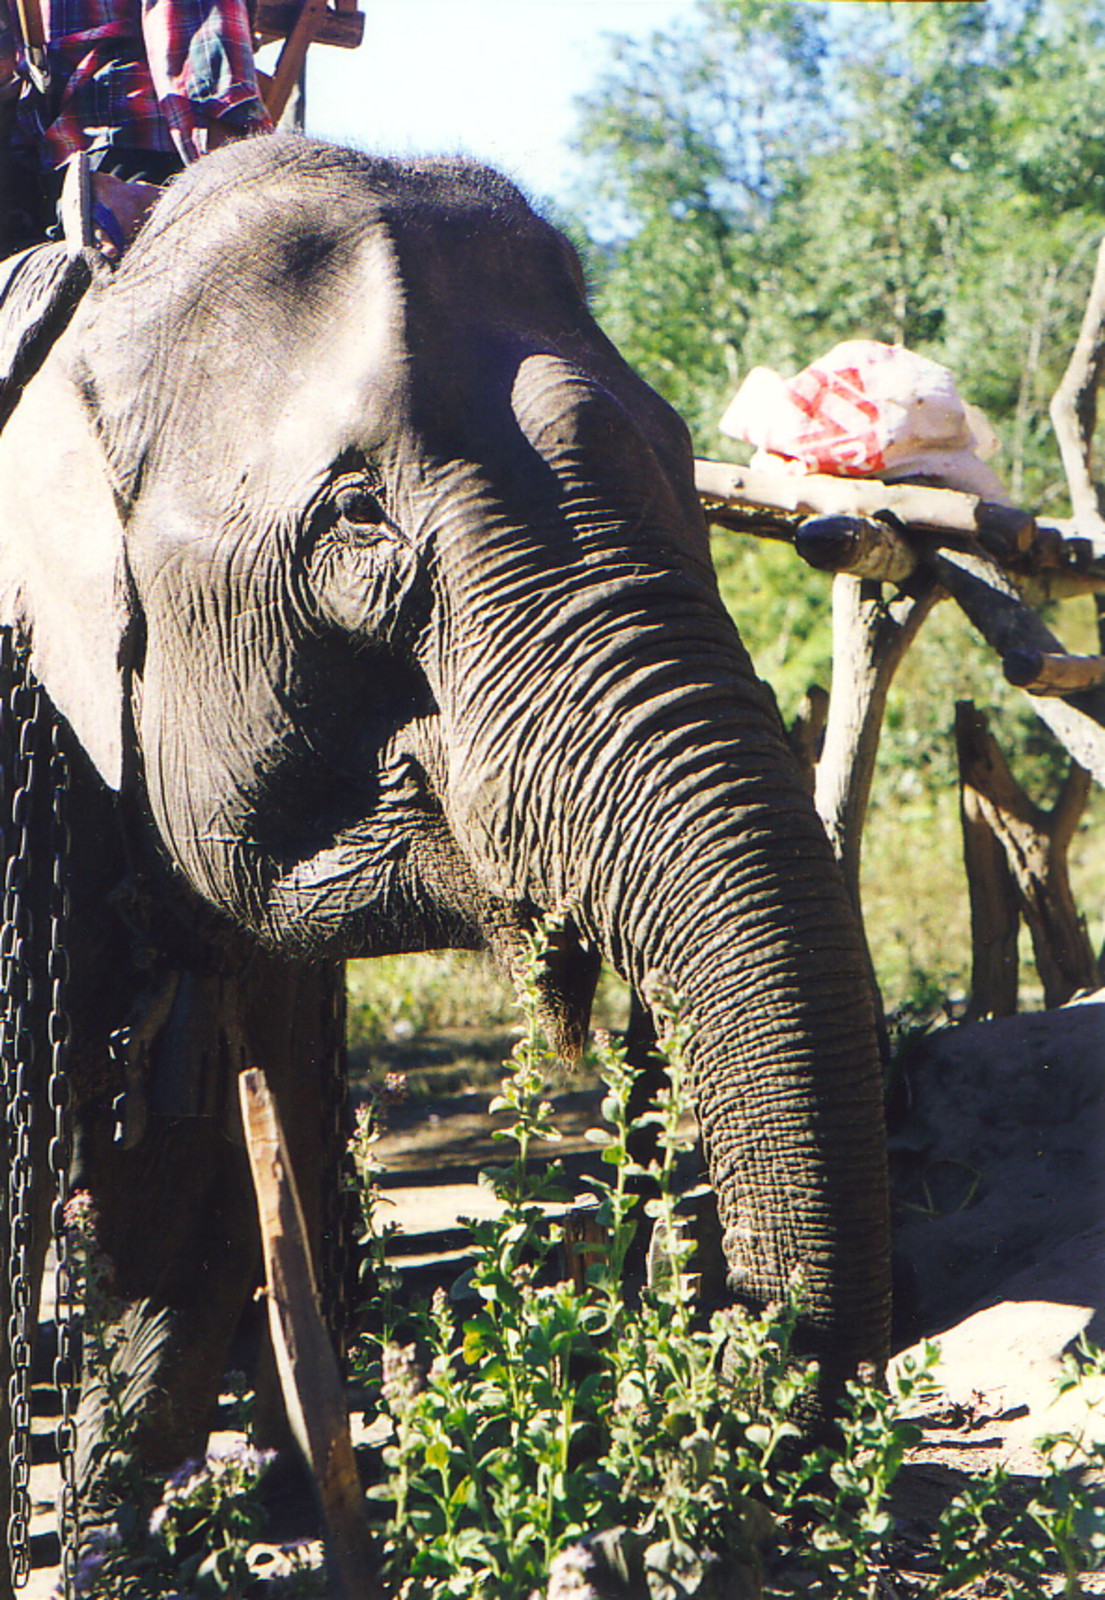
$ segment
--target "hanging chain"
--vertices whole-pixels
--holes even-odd
[[[77,1380],[76,1271],[67,1219],[71,1149],[70,1089],[67,1071],[69,1028],[67,1005],[68,960],[66,950],[69,904],[67,877],[70,839],[68,811],[69,763],[62,747],[60,725],[55,717],[51,727],[51,765],[53,852],[50,915],[49,981],[51,986],[48,1031],[50,1054],[48,1101],[53,1117],[53,1132],[49,1147],[49,1166],[55,1187],[50,1229],[56,1255],[55,1310],[57,1345],[53,1376],[60,1410],[56,1436],[60,1482],[58,1528],[61,1553],[60,1593],[64,1600],[73,1600],[78,1540],[75,1457],[75,1405]]]
[[[24,1587],[30,1576],[30,1515],[31,1353],[37,1306],[33,1304],[31,1263],[32,1175],[31,1145],[32,1105],[30,1082],[33,1052],[31,947],[32,939],[29,896],[32,806],[40,699],[26,660],[15,655],[9,631],[5,631],[3,680],[7,693],[11,805],[0,937],[0,983],[3,993],[3,1076],[8,1162],[7,1196],[9,1323],[9,1443],[10,1495],[8,1546],[12,1587]]]

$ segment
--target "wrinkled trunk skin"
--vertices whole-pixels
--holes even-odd
[[[718,1206],[731,1289],[739,1301],[761,1306],[781,1299],[792,1285],[803,1299],[802,1344],[821,1359],[827,1396],[863,1361],[883,1363],[889,1351],[889,1228],[879,1055],[859,935],[832,854],[767,704],[753,722],[748,684],[737,726],[692,729],[696,695],[688,692],[683,719],[669,702],[661,720],[671,723],[600,773],[574,798],[568,774],[593,771],[598,746],[617,744],[619,717],[587,732],[595,744],[586,756],[542,748],[535,761],[543,792],[555,791],[559,822],[548,848],[531,861],[532,896],[540,904],[573,908],[573,917],[641,995],[658,979],[678,995],[694,1030],[691,1059],[697,1117]]]
[[[859,933],[831,850],[786,741],[770,693],[759,682],[718,596],[699,514],[658,476],[647,437],[599,387],[562,363],[540,356],[520,364],[512,397],[520,428],[544,458],[555,491],[531,506],[529,527],[481,537],[477,562],[466,522],[459,515],[438,530],[438,554],[467,624],[485,642],[478,673],[446,686],[446,746],[454,758],[442,804],[479,877],[507,901],[564,912],[645,998],[657,978],[679,994],[694,1031],[692,1062],[697,1112],[719,1209],[733,1293],[754,1306],[777,1301],[799,1277],[804,1341],[824,1360],[827,1393],[860,1361],[884,1362],[889,1338],[889,1225],[879,1057]],[[509,591],[512,627],[500,648],[502,593]],[[549,548],[572,555],[550,577]],[[589,455],[579,447],[593,436],[603,447]]]

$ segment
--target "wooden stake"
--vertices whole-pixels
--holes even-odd
[[[249,1069],[238,1076],[243,1126],[257,1201],[264,1255],[270,1329],[286,1408],[293,1431],[316,1482],[328,1534],[327,1557],[342,1600],[382,1600],[383,1592],[374,1574],[370,1535],[349,1432],[345,1401],[334,1353],[319,1310],[317,1291],[304,1222],[276,1106],[261,1069]]]
[[[1032,936],[1037,966],[1044,988],[1046,1007],[1063,1005],[1078,990],[1096,988],[1101,978],[1084,920],[1079,916],[1070,885],[1066,854],[1092,785],[1089,774],[1072,762],[1056,801],[1049,813],[1034,804],[1017,783],[991,733],[986,714],[967,702],[957,706],[956,731],[962,789],[973,792],[976,816],[987,824],[1004,852]],[[988,887],[976,884],[978,900],[985,901]]]

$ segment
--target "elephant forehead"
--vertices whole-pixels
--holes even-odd
[[[293,481],[305,481],[354,446],[373,453],[401,429],[407,410],[407,375],[403,299],[386,236],[377,231],[361,241],[344,285],[310,317],[301,317],[294,322],[282,385],[271,397],[272,413],[264,438],[266,459]],[[277,361],[284,342],[277,334]]]
[[[78,374],[82,390],[93,395],[100,432],[114,465],[124,502],[167,486],[196,508],[218,500],[226,510],[236,498],[248,515],[265,506],[292,507],[349,447],[374,450],[400,427],[405,408],[404,303],[387,234],[374,229],[329,251],[318,250],[308,268],[290,235],[279,252],[270,246],[242,263],[232,283],[208,285],[202,293],[182,275],[155,292],[143,276],[132,293],[126,279],[102,306],[81,344],[86,373]]]

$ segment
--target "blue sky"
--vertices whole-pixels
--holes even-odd
[[[537,195],[555,196],[563,190],[566,142],[573,127],[572,98],[592,84],[603,60],[602,35],[614,32],[643,36],[693,8],[694,0],[361,0],[366,16],[365,42],[356,52],[314,46],[308,65],[307,127],[314,134],[389,154],[465,152],[495,163]]]

